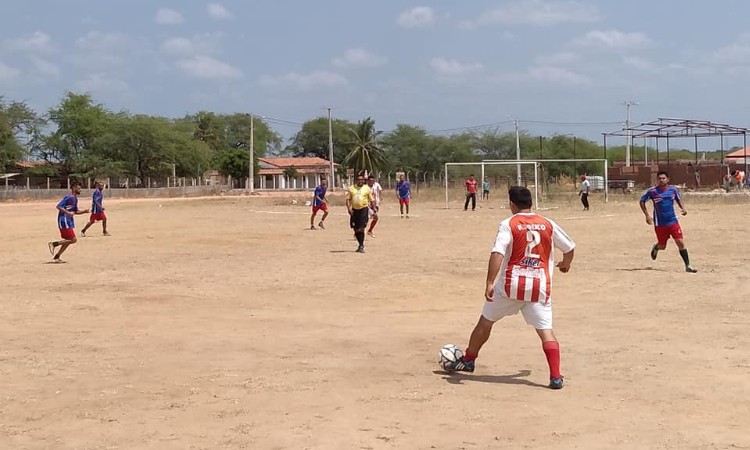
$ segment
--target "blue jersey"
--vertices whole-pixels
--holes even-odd
[[[653,201],[654,209],[653,217],[655,226],[664,226],[671,225],[679,221],[675,213],[674,204],[676,200],[681,200],[681,196],[677,187],[669,185],[662,191],[657,187],[652,187],[642,196],[640,201],[645,203],[649,200]]]
[[[91,213],[95,214],[99,214],[104,211],[103,206],[103,192],[98,188],[94,190],[92,198],[92,204]]]
[[[319,207],[324,205],[324,202],[320,199],[325,199],[325,196],[328,188],[322,185],[318,185],[315,189],[314,193],[313,206]]]
[[[57,204],[57,208],[62,207],[66,211],[70,212],[75,213],[79,211],[78,206],[78,200],[76,196],[72,194],[68,194]],[[74,228],[74,218],[69,216],[61,211],[58,211],[58,217],[57,222],[60,229]]]
[[[396,187],[396,189],[398,193],[399,198],[404,199],[409,198],[410,190],[410,185],[409,181],[403,180],[405,181],[399,181]]]

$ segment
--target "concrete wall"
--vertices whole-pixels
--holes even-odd
[[[124,189],[120,188],[112,189],[105,189],[105,200],[111,198],[161,198],[184,197],[193,197],[217,195],[228,187],[215,185],[213,186],[190,186],[170,188],[140,188]],[[7,190],[0,187],[0,201],[56,200],[60,199],[70,191],[66,189],[9,189]],[[83,201],[84,199],[89,200],[93,191],[88,189],[83,189],[79,198]]]

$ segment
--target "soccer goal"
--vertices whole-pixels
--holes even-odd
[[[539,209],[539,181],[538,162],[530,160],[514,161],[494,161],[445,163],[445,193],[446,209],[450,208],[451,197],[455,200],[461,199],[462,204],[465,197],[465,182],[471,174],[477,181],[477,202],[483,202],[483,183],[488,182],[490,187],[489,192],[489,201],[494,201],[498,199],[498,192],[502,197],[503,202],[507,200],[507,188],[517,184],[526,185],[532,192],[534,196],[534,207]]]
[[[570,166],[567,168],[572,170],[573,183],[576,183],[576,178],[581,175],[587,175],[593,191],[602,191],[604,195],[604,202],[608,202],[609,187],[610,183],[608,179],[608,159],[597,159],[539,159],[534,161],[541,170],[541,181],[547,181],[545,168],[549,168],[553,164]],[[482,163],[491,163],[500,162],[512,164],[516,164],[517,160],[483,160]],[[601,171],[601,175],[597,174]]]

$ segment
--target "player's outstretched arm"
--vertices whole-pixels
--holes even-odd
[[[558,269],[563,273],[567,273],[570,269],[572,262],[574,258],[574,249],[567,252],[563,254],[563,259],[557,265]]]
[[[647,224],[652,225],[653,223],[652,219],[650,215],[647,210],[645,201],[641,200],[639,203],[640,207],[646,218],[646,220]]]

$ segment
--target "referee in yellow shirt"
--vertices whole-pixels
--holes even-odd
[[[375,201],[370,187],[366,185],[364,176],[359,175],[356,180],[356,184],[350,187],[346,196],[346,206],[351,219],[350,222],[359,245],[356,252],[360,253],[364,253],[365,230],[368,222],[368,208],[375,208]]]

